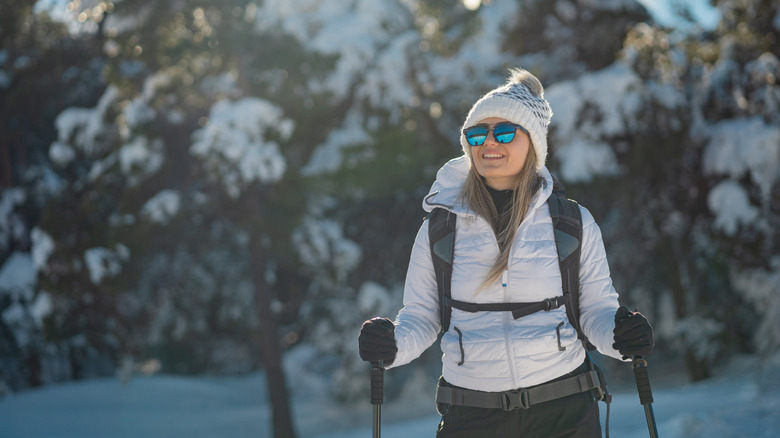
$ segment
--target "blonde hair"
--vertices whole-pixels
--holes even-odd
[[[513,197],[509,199],[510,206],[506,214],[500,215],[488,191],[481,175],[477,172],[471,150],[467,150],[471,163],[470,168],[460,194],[460,199],[473,211],[487,220],[491,225],[496,233],[499,249],[499,253],[476,293],[478,293],[492,285],[502,276],[503,271],[507,268],[511,246],[518,229],[529,209],[532,198],[537,187],[540,178],[536,172],[537,158],[533,147],[530,147],[526,160],[513,185]]]

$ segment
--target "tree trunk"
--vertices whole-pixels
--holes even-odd
[[[256,305],[260,323],[260,337],[262,352],[262,362],[265,370],[272,414],[273,434],[274,438],[295,438],[296,436],[293,424],[285,377],[283,367],[276,318],[271,308],[272,298],[265,277],[265,263],[260,243],[254,239],[251,243],[252,269],[252,277],[255,288]]]
[[[676,317],[680,319],[688,316],[688,299],[686,295],[686,286],[683,280],[683,274],[681,267],[686,261],[680,251],[675,249],[675,243],[672,238],[668,237],[664,239],[666,256],[668,273],[668,283],[672,291],[675,305]],[[685,360],[689,375],[693,381],[699,381],[710,377],[711,373],[709,363],[706,361],[697,357],[691,347],[686,347]]]
[[[0,189],[5,188],[9,188],[14,185],[13,170],[13,164],[11,154],[11,145],[7,147],[0,148]],[[4,131],[0,130],[0,134]]]

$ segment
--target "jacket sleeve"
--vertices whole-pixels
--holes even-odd
[[[614,341],[614,318],[616,311],[619,306],[617,293],[613,286],[601,232],[593,217],[587,209],[580,207],[582,213],[583,227],[582,248],[580,266],[580,319],[581,327],[591,343],[603,354],[622,360],[620,353],[611,347]]]
[[[430,252],[428,233],[428,219],[422,225],[415,239],[411,255],[404,288],[403,307],[399,312],[395,322],[395,334],[398,351],[395,360],[388,368],[406,364],[418,357],[435,342],[441,329],[441,325],[439,317],[439,302],[437,285]]]

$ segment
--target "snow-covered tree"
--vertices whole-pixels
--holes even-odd
[[[97,44],[91,39],[68,33],[67,25],[52,19],[46,12],[36,12],[36,1],[4,2],[0,10],[0,126],[0,255],[0,270],[3,274],[0,284],[0,363],[0,379],[14,391],[68,377],[69,373],[51,365],[63,356],[48,344],[45,319],[53,308],[50,294],[40,288],[35,279],[34,264],[40,262],[34,249],[41,235],[36,225],[40,219],[43,207],[58,189],[58,179],[51,170],[47,152],[57,133],[54,122],[57,116],[64,108],[74,105],[91,105],[98,99],[104,85],[100,77],[101,64]]]
[[[771,302],[765,292],[739,290],[761,278],[770,279],[778,243],[776,230],[777,214],[772,208],[780,157],[776,104],[778,99],[776,49],[756,36],[777,34],[766,19],[777,15],[777,7],[757,2],[721,2],[719,9],[724,21],[713,32],[682,35],[641,23],[628,34],[622,58],[607,68],[556,84],[547,89],[553,108],[558,108],[552,136],[562,178],[574,185],[588,206],[601,214],[614,275],[624,298],[654,316],[663,346],[673,346],[684,354],[693,379],[709,377],[713,361],[737,351],[754,351],[753,313],[746,301]],[[759,266],[768,270],[763,276],[754,270]]]

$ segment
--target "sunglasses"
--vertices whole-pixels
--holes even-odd
[[[463,133],[469,145],[474,146],[482,146],[492,130],[494,140],[502,144],[510,143],[514,138],[517,129],[519,129],[528,135],[528,131],[520,125],[509,122],[501,122],[492,126],[485,124],[479,124],[463,129]]]

